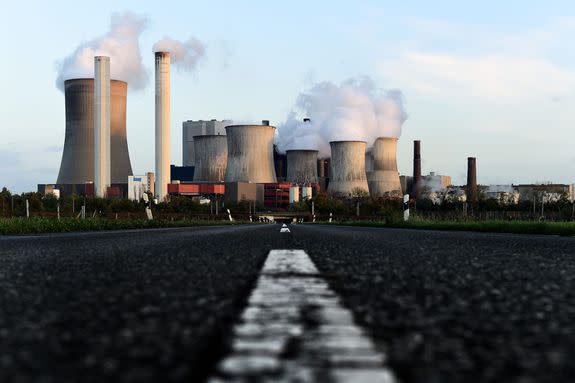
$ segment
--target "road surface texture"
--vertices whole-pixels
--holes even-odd
[[[290,232],[280,233],[280,225],[148,230],[0,238],[0,382],[151,381],[238,381],[243,371],[227,370],[239,347],[275,347],[258,333],[258,316],[274,314],[267,328],[283,331],[288,327],[293,340],[305,332],[316,334],[332,348],[340,336],[339,349],[330,349],[329,360],[355,357],[344,353],[348,337],[365,346],[364,363],[373,365],[400,382],[570,382],[575,374],[575,366],[570,359],[575,353],[575,239],[570,238],[305,225],[289,225]],[[314,349],[307,336],[302,343],[290,341],[280,355],[287,361],[309,363],[305,358],[327,358],[323,348]],[[270,251],[277,249],[299,249],[300,261],[293,265],[277,264]],[[282,370],[270,377],[281,382]],[[285,288],[293,301],[283,301]],[[319,377],[302,375],[303,381]]]

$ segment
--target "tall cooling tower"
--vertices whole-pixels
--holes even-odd
[[[226,132],[228,148],[228,158],[225,179],[226,182],[273,183],[277,182],[273,158],[273,144],[275,131],[275,127],[268,125],[232,125],[226,127]]]
[[[358,189],[368,192],[368,186],[365,168],[365,160],[366,142],[362,141],[330,141],[331,151],[331,161],[330,182],[327,190],[330,195],[339,196],[350,196],[357,193]]]
[[[65,111],[66,119],[65,140],[61,165],[57,181],[57,185],[81,185],[94,180],[94,79],[71,79],[65,81]],[[129,155],[126,134],[126,115],[127,83],[122,81],[110,80],[110,129],[111,135],[110,144],[111,184],[127,184],[128,176],[133,175]]]
[[[310,184],[318,182],[317,166],[318,154],[318,150],[287,150],[287,174],[286,181],[300,185]]]
[[[477,172],[476,165],[476,158],[472,157],[468,157],[467,185],[466,189],[467,197],[467,203],[476,203],[478,200]]]
[[[226,171],[228,155],[227,140],[226,135],[202,135],[198,136],[193,136],[194,148],[194,163],[195,165],[193,181],[224,181]]]
[[[157,198],[161,201],[165,199],[168,193],[167,188],[170,181],[170,54],[166,52],[155,52],[155,168],[156,172],[155,177],[155,193]]]
[[[402,191],[396,159],[397,155],[397,138],[383,137],[378,137],[374,143],[372,152],[373,158],[373,171],[370,178],[369,187],[371,196],[376,197],[387,195],[401,196]]]

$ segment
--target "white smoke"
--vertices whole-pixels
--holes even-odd
[[[110,57],[111,78],[128,82],[131,89],[141,89],[147,85],[149,74],[143,65],[139,45],[140,34],[146,29],[148,23],[147,18],[129,12],[121,14],[112,14],[110,30],[103,36],[81,44],[68,56],[58,63],[58,75],[56,84],[59,89],[64,90],[64,80],[75,78],[92,78],[94,74],[94,56],[102,55]]]
[[[165,36],[163,39],[155,43],[153,47],[153,52],[169,52],[171,61],[176,67],[185,71],[191,71],[195,69],[199,61],[205,54],[205,45],[199,40],[192,37],[185,42],[181,42]]]
[[[365,77],[348,79],[339,85],[329,82],[318,83],[298,96],[294,109],[288,116],[285,123],[280,125],[278,131],[278,145],[280,150],[297,149],[314,149],[319,150],[321,155],[329,155],[330,150],[329,142],[339,140],[359,140],[366,141],[368,146],[372,145],[377,137],[400,137],[402,125],[407,118],[403,103],[402,93],[398,90],[386,90],[378,89],[372,79]],[[302,123],[302,117],[311,117],[311,123]]]

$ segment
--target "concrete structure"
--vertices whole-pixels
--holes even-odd
[[[302,186],[301,189],[301,199],[304,201],[312,198],[313,196],[313,188],[310,186]]]
[[[443,190],[447,188],[452,185],[451,176],[439,175],[434,172],[430,172],[429,175],[421,177],[420,185],[420,192],[433,192]]]
[[[43,196],[52,195],[58,199],[60,198],[60,191],[57,187],[56,185],[50,184],[38,184],[37,187],[37,192]]]
[[[488,199],[493,199],[497,200],[500,204],[505,205],[510,205],[517,204],[520,199],[520,193],[511,185],[489,185],[485,191],[485,197]]]
[[[287,174],[286,181],[299,185],[305,185],[314,184],[318,182],[317,168],[318,152],[317,150],[289,150],[285,153],[287,154]]]
[[[411,189],[402,189],[405,190],[411,190],[412,198],[418,198],[419,194],[419,189],[421,185],[422,172],[421,165],[421,143],[419,140],[415,140],[414,143],[413,174]]]
[[[299,186],[290,186],[289,191],[289,203],[291,204],[299,202],[300,193],[300,189]]]
[[[96,197],[102,198],[106,196],[106,190],[111,184],[111,168],[110,147],[111,143],[110,124],[110,58],[105,56],[96,56],[94,59],[94,155],[94,192]]]
[[[273,157],[273,144],[275,132],[275,127],[267,125],[232,125],[226,127],[228,151],[228,158],[225,178],[225,182],[276,183],[276,178]]]
[[[170,195],[177,195],[200,196],[219,196],[225,194],[225,185],[222,183],[182,183],[176,182],[168,185],[168,191]]]
[[[372,151],[373,159],[373,169],[369,182],[369,188],[371,196],[375,197],[390,196],[402,196],[402,191],[396,159],[397,155],[397,138],[385,137],[380,137],[375,140]]]
[[[65,81],[64,91],[65,95],[65,107],[66,123],[65,140],[61,164],[58,176],[57,183],[63,191],[63,195],[73,193],[83,193],[86,184],[94,181],[95,160],[94,141],[95,136],[94,127],[95,118],[94,113],[94,79],[71,79]],[[110,148],[111,184],[127,188],[127,177],[133,174],[129,156],[126,134],[126,117],[127,83],[122,81],[110,80]]]
[[[210,120],[200,120],[196,121],[192,120],[184,121],[182,124],[182,166],[195,166],[194,136],[212,135],[225,135],[225,127],[234,123],[230,120],[226,120],[218,121],[214,119]]]
[[[156,198],[160,201],[164,200],[168,194],[167,186],[170,182],[170,54],[166,52],[155,52],[155,174],[156,178],[155,193]]]
[[[264,185],[260,184],[241,182],[225,182],[225,201],[237,203],[237,202],[248,201],[255,202],[262,205],[264,204]]]
[[[224,180],[227,164],[228,151],[227,144],[227,139],[225,135],[204,135],[200,136],[194,136],[194,145],[195,149],[194,153],[195,157],[194,161],[195,165],[194,170],[194,182],[218,181],[219,182]]]
[[[468,157],[468,161],[467,182],[466,186],[467,202],[470,203],[477,203],[479,198],[478,191],[477,179],[476,162],[476,158],[472,157]]]
[[[349,197],[354,195],[361,191],[368,193],[368,186],[365,168],[365,158],[366,142],[362,141],[330,141],[331,153],[331,175],[329,184],[327,190],[330,195],[344,197]]]

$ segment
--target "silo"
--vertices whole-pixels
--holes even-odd
[[[287,150],[287,174],[286,181],[300,185],[314,184],[318,182],[317,166],[318,154],[318,150]]]
[[[331,160],[330,181],[327,192],[331,195],[348,197],[356,194],[360,190],[368,193],[368,186],[365,169],[365,158],[366,142],[362,141],[330,141],[331,153]]]
[[[161,201],[165,199],[168,193],[168,184],[170,181],[170,84],[170,54],[167,52],[155,52],[155,168],[156,172],[155,187],[156,197]]]
[[[273,144],[275,132],[275,127],[267,125],[232,125],[226,127],[226,131],[228,151],[228,158],[225,178],[225,182],[275,183],[276,179],[273,156]]]
[[[62,159],[57,181],[57,185],[83,185],[94,180],[94,79],[67,79],[64,84],[65,104],[65,118],[66,122],[65,137]],[[122,81],[110,80],[110,152],[111,180],[112,184],[127,184],[128,176],[132,175],[132,171],[127,144],[126,131],[126,113],[127,83]]]
[[[194,162],[195,166],[193,179],[195,182],[208,181],[220,182],[224,180],[226,170],[228,153],[227,144],[227,140],[225,135],[202,135],[193,137],[194,147]]]
[[[373,197],[378,197],[386,195],[401,196],[402,193],[401,184],[397,167],[397,138],[385,137],[378,137],[374,143],[372,152],[373,158],[373,171],[371,174],[369,185],[370,193]]]

